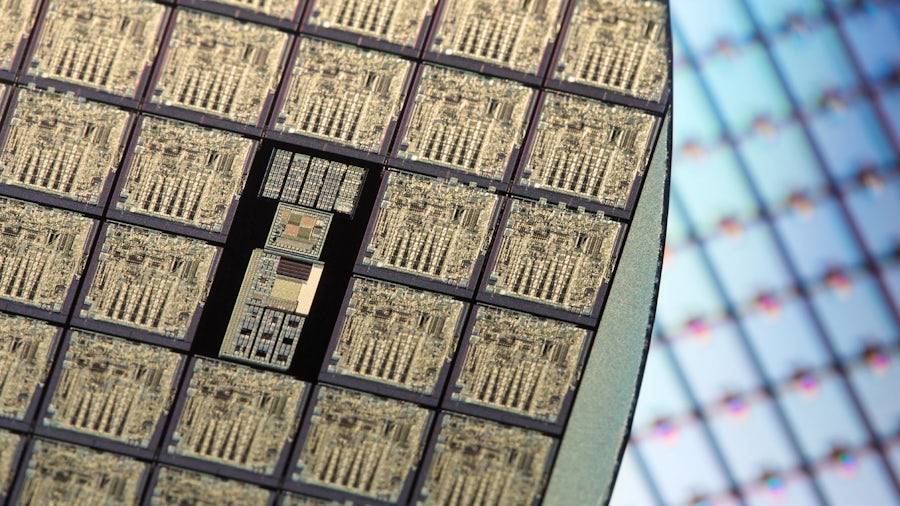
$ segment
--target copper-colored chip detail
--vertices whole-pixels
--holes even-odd
[[[8,493],[13,478],[16,471],[15,463],[16,457],[23,439],[20,435],[0,429],[0,497],[5,497]]]
[[[18,503],[24,506],[34,506],[51,504],[94,505],[132,504],[138,503],[146,471],[146,464],[125,456],[99,451],[85,447],[42,440],[37,440],[34,445],[25,475],[25,481]]]
[[[127,168],[127,180],[116,202],[117,209],[156,217],[216,232],[222,231],[229,219],[242,192],[254,144],[251,140],[225,131],[209,129],[177,121],[145,116],[142,123],[134,156]]]
[[[309,24],[353,33],[404,46],[411,47],[427,27],[425,20],[433,11],[437,0],[319,0],[310,7]]]
[[[337,43],[302,37],[290,78],[286,95],[274,127],[277,131],[319,138],[364,151],[378,152],[386,141],[391,123],[397,121],[402,104],[403,90],[411,63],[396,56]]]
[[[481,189],[425,177],[390,171],[370,240],[366,247],[365,264],[419,276],[462,288],[469,287],[479,257],[484,254],[489,244],[491,227],[499,198],[496,194]]]
[[[491,407],[499,410],[553,423],[559,420],[566,398],[575,392],[580,375],[587,332],[575,325],[510,310],[479,306],[475,315],[475,323],[467,339],[463,365],[453,387],[458,390],[451,395],[453,399],[476,405]]]
[[[601,215],[571,210],[561,207],[513,199],[509,217],[500,240],[499,249],[490,272],[486,290],[495,294],[519,298],[544,304],[576,314],[592,315],[601,284],[612,273],[614,249],[622,225]]]
[[[668,60],[669,42],[667,38],[666,25],[668,14],[666,2],[658,0],[580,0],[575,3],[574,9],[559,61],[553,77],[564,81],[605,88],[649,100],[659,100],[668,75]]]
[[[115,171],[123,155],[128,132],[129,114],[122,110],[102,104],[81,100],[72,96],[35,90],[21,89],[18,93],[7,135],[0,147],[0,180],[3,184],[36,190],[87,204],[100,205],[103,192],[112,182]]]
[[[212,0],[216,3],[243,8],[251,11],[270,16],[283,19],[291,19],[298,10],[298,3],[302,3],[302,0]]]
[[[293,479],[302,483],[318,485],[393,503],[398,501],[420,458],[425,434],[430,416],[429,411],[414,404],[332,387],[321,387]]]
[[[30,406],[36,402],[35,395],[37,389],[43,386],[50,372],[55,337],[59,331],[56,327],[41,321],[28,318],[0,313],[0,417],[22,420],[26,415]],[[2,491],[2,480],[0,480],[0,491]]]
[[[654,120],[652,116],[636,109],[608,104],[593,100],[550,92],[545,95],[534,142],[524,167],[521,181],[524,185],[567,194],[621,208],[626,204],[637,176],[645,171]]]
[[[193,457],[268,475],[273,474],[279,461],[286,453],[298,427],[306,384],[286,375],[263,371],[240,365],[208,359],[196,359],[184,407],[176,426],[169,452],[179,455]]]
[[[220,477],[198,472],[165,466],[160,468],[157,480],[150,501],[151,506],[198,504],[207,505],[238,505],[267,504],[272,493],[263,488],[238,481],[224,479]]]
[[[530,74],[538,73],[543,60],[548,56],[547,48],[554,41],[561,24],[562,0],[550,0],[515,2],[499,2],[488,0],[450,0],[443,9],[439,27],[431,50],[445,54],[471,58]]]
[[[148,447],[162,428],[161,424],[168,413],[174,399],[183,360],[182,356],[165,348],[83,331],[76,331],[71,334],[60,380],[43,421],[44,425],[72,430],[110,439],[141,447]]]
[[[427,475],[418,505],[477,504],[532,505],[540,498],[549,468],[549,461],[554,439],[534,431],[500,424],[476,418],[454,414],[444,416],[433,452],[430,468],[423,470]]]
[[[114,223],[109,225],[98,259],[97,269],[80,312],[82,318],[115,323],[181,340],[187,338],[194,319],[201,311],[209,290],[209,280],[214,269],[218,248],[198,240],[164,233],[140,227]]]
[[[22,50],[22,43],[32,27],[40,2],[39,0],[13,0],[0,2],[0,70],[9,70],[18,51]]]
[[[342,328],[327,370],[341,375],[365,379],[429,395],[433,393],[441,370],[452,360],[465,307],[463,303],[448,296],[368,279],[357,278],[352,281],[352,294],[345,312]]]
[[[448,167],[467,173],[493,179],[501,179],[508,168],[514,151],[520,147],[524,137],[532,91],[523,85],[514,82],[441,67],[425,66],[417,89],[412,116],[400,142],[398,156],[413,161],[420,161]]]
[[[49,5],[29,73],[36,76],[56,79],[93,88],[122,97],[135,98],[142,90],[138,87],[148,71],[157,52],[166,12],[165,6],[147,0],[52,0]]]
[[[163,68],[151,101],[157,104],[179,107],[208,114],[243,124],[255,126],[260,123],[268,100],[273,96],[281,73],[280,66],[288,43],[288,35],[275,29],[250,23],[244,23],[228,18],[179,8],[176,14],[174,31],[162,61]]]
[[[0,298],[14,301],[52,311],[60,311],[74,286],[75,281],[80,277],[87,261],[87,247],[94,221],[79,214],[0,197]]]

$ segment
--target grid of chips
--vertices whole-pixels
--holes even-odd
[[[666,68],[630,66],[636,50],[654,65],[660,32],[633,27],[665,27],[665,7],[633,12],[631,0],[607,0],[625,13],[614,28],[594,23],[592,2],[551,0],[503,6],[480,0],[399,1],[67,0],[0,2],[0,312],[0,382],[0,496],[28,505],[51,501],[228,504],[437,504],[474,501],[531,504],[540,502],[606,293],[663,112]],[[577,44],[565,13],[584,19],[594,41],[627,33],[630,53],[611,63]]]

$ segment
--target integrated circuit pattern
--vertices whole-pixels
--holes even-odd
[[[263,488],[203,473],[165,466],[161,466],[150,499],[150,504],[154,506],[175,505],[230,506],[253,505],[266,505],[272,493]]]
[[[411,63],[396,56],[337,43],[303,37],[300,41],[283,104],[276,119],[275,130],[292,134],[300,134],[326,140],[363,151],[379,152],[398,117],[402,105],[403,91]]]
[[[60,310],[80,277],[87,260],[87,248],[94,221],[79,214],[0,197],[0,298],[14,301],[56,312]]]
[[[593,313],[600,286],[610,275],[621,225],[601,215],[517,199],[512,201],[510,213],[492,266],[486,288],[487,292],[519,298],[544,304],[570,312],[587,316]]]
[[[478,504],[529,505],[538,504],[546,479],[553,442],[552,438],[537,432],[465,416],[448,414],[443,417],[430,468],[425,470],[427,476],[417,505]]]
[[[601,87],[649,100],[659,100],[668,75],[667,7],[665,2],[658,0],[584,0],[576,2],[555,73],[554,78],[569,82]]]
[[[406,402],[379,397],[351,390],[324,386],[319,388],[314,411],[309,421],[308,432],[293,475],[295,481],[336,489],[370,498],[391,502],[398,502],[417,464],[430,417],[428,410]]]
[[[219,355],[284,370],[289,367],[307,314],[308,314],[323,271],[323,264],[287,258],[258,249],[252,253]]]
[[[22,420],[27,414],[29,408],[35,400],[35,394],[38,388],[43,388],[50,371],[58,328],[38,320],[0,313],[0,417]]]
[[[129,457],[98,451],[84,447],[44,440],[36,440],[25,476],[24,486],[18,504],[25,506],[34,506],[50,504],[77,504],[107,506],[137,503],[146,472],[146,465]]]
[[[218,253],[218,248],[198,240],[168,234],[130,225],[111,223],[107,228],[98,259],[98,264],[80,313],[82,318],[115,323],[181,340],[189,338],[189,331],[205,302]]]
[[[169,449],[170,453],[216,462],[267,475],[273,474],[280,459],[297,433],[306,384],[285,375],[262,371],[239,365],[208,359],[196,359],[182,412],[176,426]]]
[[[355,277],[351,283],[351,295],[343,314],[343,323],[328,365],[328,372],[370,380],[427,395],[434,393],[441,371],[451,362],[466,305],[451,297],[384,282]]]
[[[650,146],[649,142],[655,122],[653,117],[639,110],[556,93],[547,92],[536,131],[535,140],[523,169],[521,184],[568,194],[620,208],[626,204],[637,176],[645,170]]]
[[[33,189],[87,204],[99,205],[102,192],[111,182],[117,166],[123,155],[128,131],[129,113],[109,106],[77,99],[73,96],[20,88],[7,132],[0,146],[0,183]]]
[[[17,54],[22,48],[23,39],[27,36],[32,27],[40,0],[0,0],[0,70],[10,70]]]
[[[411,504],[539,504],[574,404],[588,352],[611,289],[620,244],[637,208],[649,157],[671,108],[667,91],[647,100],[656,44],[668,37],[639,10],[645,4],[666,14],[665,0],[32,0],[0,0],[0,503],[319,506]],[[566,78],[571,61],[588,68],[585,79]],[[576,57],[558,68],[564,50]],[[580,15],[588,25],[569,26]]]
[[[279,149],[275,149],[272,156],[261,191],[261,196],[325,211],[332,211],[344,214],[353,215],[361,191],[366,172],[363,168]]]
[[[479,306],[475,315],[475,323],[467,339],[463,363],[455,382],[452,398],[467,403],[486,406],[552,423],[559,421],[567,396],[575,392],[582,364],[582,353],[587,341],[587,331],[574,325],[514,311],[483,306]]]
[[[483,189],[437,179],[391,171],[387,173],[382,199],[375,214],[375,221],[363,259],[364,264],[412,274],[462,288],[468,287],[471,282],[476,266],[488,247],[491,229],[499,199],[497,195]]]
[[[53,0],[50,4],[29,71],[31,75],[82,85],[122,97],[138,98],[141,82],[151,65],[159,44],[166,11],[165,6],[146,0]]]
[[[532,99],[532,91],[523,85],[510,81],[434,66],[424,66],[415,97],[411,119],[401,139],[397,156],[414,161],[421,161],[452,168],[463,172],[497,180],[502,178],[513,160],[513,154],[522,144],[527,124],[527,115]]]
[[[331,221],[331,214],[311,210],[285,204],[278,204],[266,243],[267,249],[288,255],[317,259],[321,254]]]
[[[151,102],[158,104],[179,107],[211,115],[242,124],[254,126],[260,123],[267,103],[274,93],[280,74],[280,66],[288,41],[288,35],[275,29],[249,23],[244,23],[225,17],[183,9],[177,12],[173,33],[162,62],[163,66]]]
[[[560,27],[562,14],[562,0],[526,0],[519,2],[493,2],[489,0],[451,0],[443,9],[440,24],[431,49],[444,54],[471,58],[529,74],[537,74],[547,53],[548,46],[553,43]]]
[[[0,499],[4,499],[7,495],[16,469],[14,467],[17,454],[19,451],[22,438],[17,434],[4,430],[0,429]]]
[[[74,331],[70,336],[59,382],[43,420],[44,425],[81,432],[140,447],[148,447],[157,433],[172,404],[184,357],[165,348],[83,331]]]
[[[331,28],[366,36],[379,40],[403,46],[411,47],[415,45],[424,28],[424,24],[428,16],[432,13],[437,2],[433,0],[319,0],[310,7],[309,25]]]
[[[212,0],[216,3],[240,8],[266,15],[283,19],[291,19],[298,9],[298,0]]]
[[[146,116],[143,120],[134,155],[129,166],[124,169],[127,178],[116,202],[117,209],[161,218],[215,232],[223,231],[237,205],[249,168],[254,142],[232,133],[198,127],[186,123]]]

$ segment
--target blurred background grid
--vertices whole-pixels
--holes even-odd
[[[674,504],[713,505],[900,504],[900,58],[900,2],[820,0],[674,0],[670,3],[675,57],[673,170],[666,253],[655,328],[632,431],[612,500],[612,505]]]

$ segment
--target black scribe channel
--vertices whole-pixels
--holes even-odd
[[[341,213],[332,213],[332,222],[319,260],[324,263],[324,269],[309,314],[306,319],[288,374],[308,382],[316,382],[327,352],[328,346],[367,226],[376,201],[381,179],[381,166],[359,162],[359,160],[301,149],[300,153],[363,167],[367,170],[355,212],[352,217]],[[263,140],[258,148],[225,245],[192,345],[191,353],[209,357],[217,357],[253,250],[264,246],[278,204],[277,200],[258,197],[273,150],[279,148],[298,153],[297,146]]]

